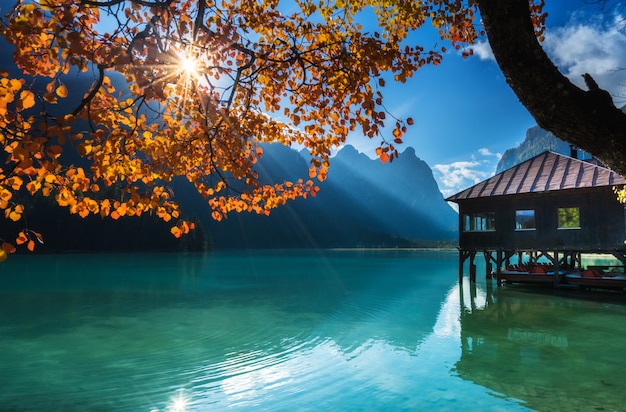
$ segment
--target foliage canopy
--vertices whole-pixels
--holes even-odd
[[[314,196],[328,169],[331,149],[342,144],[351,131],[381,140],[377,153],[382,161],[392,160],[412,119],[397,119],[385,109],[383,91],[388,74],[402,83],[424,65],[440,63],[445,47],[430,50],[406,42],[408,33],[426,24],[436,27],[447,44],[459,49],[479,36],[477,1],[298,0],[281,3],[277,0],[37,0],[20,0],[1,8],[0,33],[14,47],[13,62],[17,68],[0,71],[0,142],[6,162],[0,165],[0,207],[7,219],[25,222],[15,240],[4,240],[2,248],[7,253],[14,252],[14,243],[26,245],[31,251],[42,236],[26,225],[23,200],[27,195],[51,197],[80,217],[94,214],[114,218],[152,213],[173,224],[171,233],[179,237],[194,227],[183,220],[169,184],[177,175],[186,178],[207,201],[216,220],[235,210],[267,214],[273,208],[299,197]],[[264,153],[259,145],[265,142],[304,146],[311,155],[310,173],[299,180],[270,186],[260,183],[254,166]],[[531,1],[529,10],[535,24],[535,35],[542,36],[542,1]],[[377,17],[365,30],[359,22],[363,16]],[[389,137],[382,134],[385,126],[393,130]]]

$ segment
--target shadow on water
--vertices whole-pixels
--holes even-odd
[[[470,288],[469,296],[461,296],[461,333],[462,355],[454,368],[460,377],[522,401],[525,406],[538,410],[559,410],[578,411],[601,410],[611,411],[624,410],[626,395],[623,389],[623,378],[626,367],[626,359],[623,355],[626,333],[626,294],[602,291],[585,292],[513,286],[491,287],[488,280],[485,290]]]

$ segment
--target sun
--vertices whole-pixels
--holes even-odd
[[[187,80],[198,81],[202,76],[202,59],[197,46],[192,43],[187,43],[183,47],[174,49],[173,52],[177,59],[175,63],[175,69],[178,75],[185,76]]]
[[[189,56],[181,55],[179,65],[182,72],[190,77],[194,77],[198,76],[198,69],[199,71],[198,61],[196,58]]]

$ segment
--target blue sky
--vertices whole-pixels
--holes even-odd
[[[440,66],[422,68],[405,84],[388,84],[384,91],[387,106],[394,115],[405,117],[414,117],[415,123],[404,138],[405,146],[415,147],[417,156],[429,164],[443,194],[450,195],[493,175],[500,156],[507,149],[517,146],[525,139],[526,130],[537,124],[508,86],[492,55],[488,44],[485,38],[474,47],[475,55],[464,60],[456,51],[448,51]],[[601,87],[611,92],[618,107],[626,103],[626,35],[615,22],[623,18],[607,12],[601,14],[596,6],[584,5],[582,0],[548,0],[546,6],[548,14],[546,37],[543,47],[561,71],[576,84],[583,87],[581,73],[589,72]],[[370,140],[354,134],[347,142],[372,158],[380,140]],[[424,46],[432,46],[437,39],[417,32],[414,38]]]

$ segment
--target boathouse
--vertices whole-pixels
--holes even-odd
[[[464,264],[469,260],[470,280],[475,281],[475,256],[480,253],[484,254],[488,277],[492,273],[494,265],[497,273],[516,255],[521,259],[524,253],[532,259],[547,258],[556,268],[580,266],[581,253],[607,253],[613,255],[622,262],[626,262],[626,209],[616,198],[614,188],[626,184],[626,179],[597,163],[546,151],[505,171],[449,197],[447,201],[457,203],[459,208],[459,246],[460,252],[459,275],[462,280]]]

